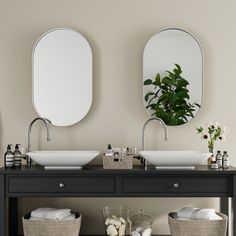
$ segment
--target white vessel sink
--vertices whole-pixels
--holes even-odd
[[[210,157],[211,153],[206,153],[198,151],[140,151],[140,153],[148,162],[156,167],[156,169],[193,169],[198,165],[206,165],[207,163],[207,159]]]
[[[98,156],[100,152],[96,151],[33,151],[26,154],[39,165],[44,166],[45,169],[80,169],[91,161],[97,156]]]

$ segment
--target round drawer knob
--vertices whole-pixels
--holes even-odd
[[[174,188],[178,189],[176,188],[179,188],[179,184],[178,183],[174,183],[173,187],[174,185]]]
[[[64,188],[65,186],[65,184],[64,183],[60,183],[59,186],[60,188]]]

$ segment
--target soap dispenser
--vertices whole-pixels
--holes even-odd
[[[8,144],[7,149],[7,150],[4,155],[4,162],[5,168],[9,168],[13,167],[14,163],[14,157],[12,152],[11,149],[12,144]]]
[[[15,150],[13,154],[14,156],[14,166],[16,167],[20,167],[21,166],[22,156],[20,150],[20,146],[19,148],[20,144],[16,144],[15,146]]]
[[[105,154],[107,156],[113,156],[113,152],[111,144],[108,144],[107,150]]]

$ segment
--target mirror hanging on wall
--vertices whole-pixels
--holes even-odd
[[[160,118],[164,121],[166,125],[175,126],[185,124],[195,117],[202,105],[203,87],[203,57],[202,50],[199,43],[196,38],[186,31],[179,29],[166,29],[154,35],[147,43],[144,50],[143,59],[143,93],[144,105],[150,116]]]
[[[39,116],[50,120],[54,126],[67,126],[75,124],[85,117],[91,107],[92,99],[92,51],[88,42],[80,33],[71,29],[59,28],[45,33],[36,43],[33,52],[33,72],[32,76],[33,102],[34,107]]]

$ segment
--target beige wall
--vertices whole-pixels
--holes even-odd
[[[198,38],[202,45],[205,55],[205,82],[204,105],[197,118],[182,126],[169,128],[169,138],[168,142],[163,141],[163,131],[159,131],[160,127],[148,128],[149,140],[149,147],[161,149],[193,149],[206,150],[206,145],[195,133],[195,127],[210,121],[218,121],[228,126],[231,131],[226,142],[217,146],[221,150],[225,149],[229,151],[232,164],[236,165],[236,151],[233,147],[233,136],[236,130],[234,123],[236,114],[235,105],[235,65],[236,39],[235,14],[236,2],[232,0],[223,1],[217,0],[200,0],[196,1],[182,0],[174,1],[168,0],[21,0],[0,0],[0,125],[1,157],[8,143],[20,143],[26,146],[27,136],[27,128],[30,122],[36,115],[31,102],[31,50],[38,37],[48,30],[55,27],[68,27],[79,31],[86,36],[92,47],[94,56],[94,98],[92,107],[86,118],[74,126],[62,128],[55,127],[51,129],[52,142],[46,144],[45,133],[40,131],[40,126],[34,129],[34,148],[49,149],[93,149],[104,150],[106,144],[111,143],[115,146],[141,146],[141,126],[148,117],[142,102],[142,54],[145,43],[152,34],[167,27],[179,27],[191,32]],[[23,199],[20,207],[22,212],[29,211],[35,207],[50,205],[71,207],[80,210],[84,216],[83,234],[102,233],[100,207],[105,204],[118,205],[122,204],[134,209],[142,207],[157,217],[155,233],[168,233],[166,212],[177,209],[185,205],[192,205],[200,207],[217,207],[217,199],[134,199],[83,199]]]

